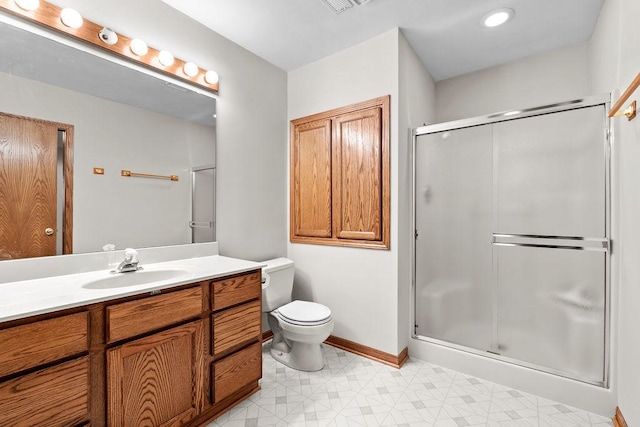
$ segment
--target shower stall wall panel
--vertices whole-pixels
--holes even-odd
[[[414,156],[414,199],[416,235],[414,273],[415,337],[602,386],[607,383],[608,307],[608,210],[609,178],[606,103],[600,102],[538,114],[480,123],[474,120],[421,128],[415,139]]]

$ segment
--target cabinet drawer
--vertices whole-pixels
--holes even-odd
[[[213,355],[217,356],[233,348],[255,340],[259,340],[261,333],[261,304],[259,299],[254,301],[226,310],[213,314],[212,318],[213,332]]]
[[[41,426],[72,426],[88,421],[88,357],[84,357],[0,383],[0,426],[24,427]]]
[[[261,271],[259,270],[241,276],[213,282],[212,287],[212,307],[214,311],[254,299],[261,297]]]
[[[213,391],[212,395],[215,403],[217,403],[244,387],[261,378],[262,372],[262,348],[259,342],[245,349],[231,355],[217,362],[213,363],[212,367],[213,385]]]
[[[109,343],[142,334],[198,316],[202,313],[202,291],[201,286],[140,299],[106,307],[107,329],[107,342]]]
[[[32,323],[6,329],[0,331],[0,377],[77,354],[88,350],[88,316],[86,312],[74,314],[46,320],[38,321]]]

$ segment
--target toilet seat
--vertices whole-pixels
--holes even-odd
[[[312,302],[295,300],[277,309],[278,314],[282,321],[296,325],[305,326],[312,326],[324,324],[331,320],[331,310],[324,305]]]

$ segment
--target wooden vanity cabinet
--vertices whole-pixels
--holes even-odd
[[[222,402],[237,392],[257,382],[262,377],[261,316],[261,272],[259,270],[251,273],[227,279],[214,281],[212,285],[212,343],[211,354],[214,360],[211,366],[212,390],[211,396],[214,403]]]
[[[95,304],[61,312],[0,324],[0,426],[66,426],[121,427],[128,426],[187,427],[205,425],[259,389],[259,380],[262,375],[261,320],[261,273],[260,269],[249,272]]]
[[[78,426],[89,422],[89,360],[87,353],[89,348],[88,333],[88,312],[81,312],[67,315],[24,323],[14,326],[0,325],[0,388],[0,426],[24,427],[41,426]]]

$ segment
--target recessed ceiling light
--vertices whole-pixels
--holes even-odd
[[[493,11],[483,17],[483,22],[486,27],[496,27],[501,25],[505,23],[513,17],[514,13],[513,9],[506,8],[502,8]]]

